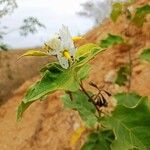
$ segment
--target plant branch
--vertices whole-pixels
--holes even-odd
[[[95,107],[98,113],[99,117],[100,117],[99,109],[95,104],[92,98],[87,92],[84,88],[83,85],[82,80],[80,85],[81,89],[87,97],[88,97],[90,102],[92,102],[92,103]]]
[[[130,48],[128,53],[129,61],[129,79],[128,92],[130,92],[132,79],[132,59],[131,54],[131,50]]]
[[[71,92],[70,91],[66,91],[66,94],[68,94],[71,100],[72,101],[73,101],[73,97]]]

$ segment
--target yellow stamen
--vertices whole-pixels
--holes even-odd
[[[72,60],[71,59],[70,53],[66,50],[63,51],[63,56],[67,58],[68,60]]]
[[[73,42],[76,42],[80,40],[83,40],[84,38],[80,36],[76,36],[72,37]]]

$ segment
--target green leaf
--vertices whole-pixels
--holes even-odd
[[[103,51],[105,50],[99,47],[94,47],[96,48],[92,48],[90,52],[91,53],[88,53],[83,56],[79,57],[77,61],[74,65],[73,68],[74,66],[77,70],[77,68],[81,68],[83,66],[96,56],[98,54]]]
[[[77,74],[78,78],[80,78],[80,80],[83,80],[87,78],[89,74],[91,67],[91,65],[87,64],[85,64],[85,65],[81,67],[81,70],[80,68]]]
[[[142,60],[146,60],[146,61],[150,62],[150,49],[146,49],[141,53],[140,57]]]
[[[121,3],[117,2],[119,3],[114,3],[112,6],[111,18],[113,22],[116,22],[118,18],[122,13],[123,7],[123,3]]]
[[[21,113],[18,112],[18,118],[22,117],[23,112],[26,110],[27,106],[33,102],[39,99],[45,95],[49,93],[55,92],[57,90],[65,90],[74,91],[78,90],[79,86],[77,79],[74,77],[77,77],[73,74],[77,74],[77,72],[71,68],[66,70],[67,69],[63,69],[59,64],[55,63],[51,65],[45,72],[42,79],[35,84],[28,90],[26,95],[25,96],[23,100],[23,104],[22,102],[19,107],[24,111]],[[19,115],[20,114],[22,115]]]
[[[23,112],[34,102],[31,102],[27,103],[27,104],[22,101],[17,110],[17,121],[20,121],[21,117],[23,114]]]
[[[100,47],[105,48],[107,48],[111,46],[115,46],[113,45],[124,43],[124,41],[122,37],[117,35],[108,34],[107,38],[103,40],[101,40],[100,45]]]
[[[123,66],[122,68],[121,66],[117,72],[117,77],[115,81],[115,83],[119,85],[120,86],[126,85],[124,84],[128,81],[128,77],[129,73],[130,72],[128,67],[127,66]]]
[[[128,93],[122,92],[124,93],[118,93],[115,95],[113,96],[116,98],[118,106],[119,105],[124,105],[124,106],[132,108],[137,106],[137,105],[140,101],[144,99],[144,98],[133,92],[134,93]]]
[[[110,145],[114,139],[114,135],[112,130],[107,130],[105,131],[101,131],[100,133],[100,131],[92,133],[88,136],[88,138],[86,142],[81,149],[82,150],[111,150]]]
[[[48,54],[44,52],[35,50],[31,50],[27,52],[20,56],[19,59],[23,58],[21,57],[30,56],[48,56]]]
[[[144,100],[140,101],[136,107],[132,108],[128,108],[122,105],[118,105],[114,111],[111,116],[107,116],[102,119],[104,120],[101,120],[102,125],[106,127],[107,129],[111,129],[113,130],[116,137],[115,138],[115,139],[111,145],[112,150],[127,150],[131,149],[148,150],[150,149],[150,124],[150,107],[149,102],[147,98],[144,98]]]
[[[96,109],[94,105],[90,102],[89,101],[88,97],[80,91],[79,91],[72,93],[72,99],[70,99],[69,95],[66,95],[62,97],[62,101],[63,101],[65,107],[68,108],[73,109],[79,112],[80,115],[82,119],[83,119],[87,126],[93,126],[97,123],[97,119],[95,113],[96,113]]]
[[[96,44],[90,43],[88,44],[87,44],[80,46],[77,50],[75,54],[75,58],[78,59],[83,56],[88,54],[91,53],[91,52],[93,48],[97,48],[98,46]]]
[[[145,5],[136,9],[136,12],[134,18],[133,16],[133,20],[132,20],[135,25],[139,27],[143,26],[143,24],[145,20],[146,15],[150,14],[150,5],[148,4]]]

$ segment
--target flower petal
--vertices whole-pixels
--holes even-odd
[[[75,48],[71,35],[69,31],[68,27],[67,27],[63,25],[59,32],[62,43],[62,48],[65,49],[66,49],[70,52],[71,56],[74,56],[75,54],[76,49]]]
[[[52,38],[50,41],[49,40],[46,44],[48,48],[49,46],[49,54],[51,55],[55,55],[60,51],[61,47],[61,42],[59,38],[57,37]]]
[[[61,66],[65,69],[67,69],[69,66],[68,59],[67,59],[64,57],[63,56],[60,52],[59,54],[58,52],[57,57]]]

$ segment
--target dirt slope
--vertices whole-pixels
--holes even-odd
[[[6,101],[6,100],[12,93],[12,91],[19,87],[19,86],[27,80],[32,78],[36,75],[39,74],[39,71],[42,66],[49,61],[51,61],[51,59],[49,60],[45,58],[36,58],[34,57],[30,58],[26,58],[18,60],[17,59],[26,51],[24,50],[14,50],[12,51],[4,52],[0,52],[0,104]]]
[[[34,104],[29,108],[25,114],[23,119],[20,123],[16,123],[15,117],[15,113],[17,106],[24,94],[29,85],[38,78],[34,78],[34,79],[26,82],[17,90],[14,92],[14,96],[11,97],[5,105],[1,106],[0,111],[0,129],[1,133],[0,140],[0,149],[5,150],[66,150],[73,149],[78,150],[80,144],[73,148],[71,148],[69,143],[71,135],[75,128],[80,125],[80,121],[77,114],[75,112],[66,110],[63,109],[62,104],[59,100],[60,93],[54,93],[48,97],[47,101],[42,102],[38,102]],[[150,21],[147,17],[147,21],[141,29],[138,28],[131,24],[130,25],[123,15],[115,24],[110,21],[105,22],[101,27],[97,27],[85,35],[86,41],[93,42],[99,42],[99,40],[105,37],[109,33],[118,34],[122,36],[127,39],[130,37],[132,46],[120,45],[106,51],[96,57],[91,63],[93,67],[89,78],[85,84],[92,80],[100,86],[104,85],[106,89],[113,93],[117,91],[128,90],[125,88],[121,88],[111,83],[114,73],[119,66],[129,61],[128,51],[130,49],[133,62],[133,69],[131,86],[131,90],[139,92],[142,95],[146,95],[150,97],[150,63],[142,62],[137,59],[139,54],[139,50],[141,51],[145,48],[150,47]],[[148,0],[141,0],[136,3],[134,7],[141,5],[144,3],[148,2]]]
[[[28,86],[34,82],[37,78],[34,78],[34,79],[25,83],[15,92],[15,96],[10,99],[7,103],[1,107],[0,114],[0,129],[1,133],[0,140],[0,149],[5,150],[31,150],[29,149],[36,150],[48,150],[69,149],[69,143],[68,136],[69,138],[76,127],[77,125],[78,127],[80,123],[77,115],[73,112],[65,110],[62,108],[62,104],[60,103],[59,98],[60,93],[54,94],[48,97],[49,101],[35,103],[28,109],[22,121],[18,123],[16,121],[16,115],[15,117],[17,107],[19,102],[27,89]]]

